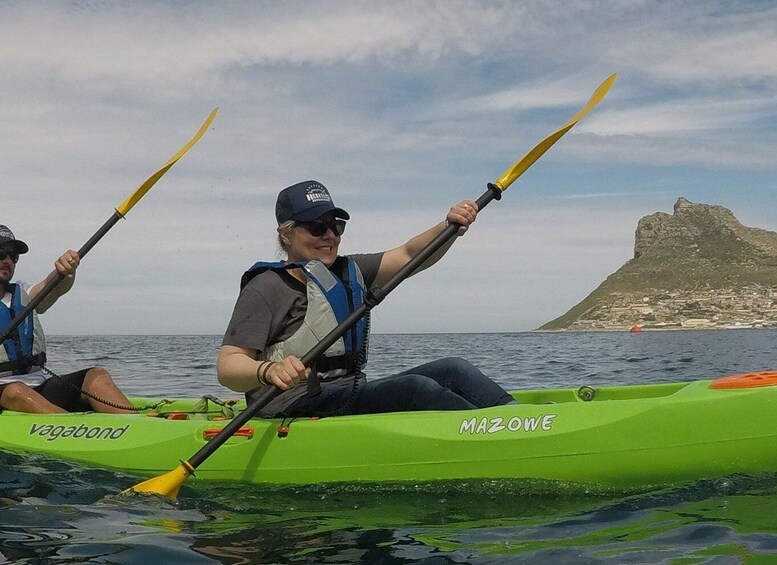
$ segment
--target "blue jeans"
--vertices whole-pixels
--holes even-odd
[[[514,399],[503,389],[466,360],[459,358],[445,358],[419,366],[389,377],[372,381],[360,380],[353,397],[351,387],[324,387],[320,395],[313,397],[304,396],[285,410],[287,416],[299,416],[337,412],[348,414],[361,414],[427,410],[468,410],[512,403]]]

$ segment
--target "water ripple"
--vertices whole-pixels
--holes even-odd
[[[178,503],[155,497],[115,496],[139,478],[32,456],[0,453],[0,562],[37,563],[95,562],[108,563],[306,563],[353,562],[582,563],[667,562],[722,563],[767,560],[777,549],[777,476],[735,476],[637,495],[538,482],[478,481],[408,485],[335,485],[272,489],[233,483],[185,485]],[[434,334],[373,336],[368,375],[378,379],[439,357],[465,356],[508,389],[546,388],[682,381],[777,368],[776,331],[663,332],[580,334]],[[218,385],[214,366],[221,336],[54,336],[48,339],[52,370],[63,373],[94,364],[105,365],[128,393],[155,396],[240,396]]]

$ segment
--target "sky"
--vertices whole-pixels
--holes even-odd
[[[637,220],[654,212],[670,212],[678,197],[728,207],[744,225],[777,231],[777,2],[750,1],[368,1],[134,2],[83,0],[67,2],[4,1],[0,8],[0,220],[31,247],[17,266],[16,279],[35,283],[45,277],[62,251],[80,248],[140,184],[191,138],[214,107],[220,111],[210,130],[82,260],[75,287],[41,318],[48,334],[224,334],[244,270],[257,261],[278,259],[273,205],[280,189],[308,178],[322,182],[351,217],[340,247],[342,254],[392,249],[443,219],[455,202],[476,198],[515,161],[574,115],[602,81],[615,72],[619,78],[605,100],[480,214],[476,222],[437,265],[404,282],[371,314],[374,333],[528,331],[566,312],[632,256]]]

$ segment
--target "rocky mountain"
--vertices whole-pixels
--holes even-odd
[[[560,317],[542,326],[539,330],[622,330],[637,326],[642,328],[705,327],[777,327],[777,232],[743,226],[726,207],[694,203],[680,196],[674,206],[673,214],[655,213],[642,218],[638,223],[635,235],[634,256],[582,301]]]

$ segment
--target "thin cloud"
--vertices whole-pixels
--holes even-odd
[[[482,274],[498,272],[509,300],[500,306],[498,330],[527,329],[557,314],[561,304],[573,304],[629,256],[635,224],[641,215],[670,208],[677,196],[729,206],[737,214],[763,217],[766,229],[777,215],[777,200],[773,198],[777,86],[776,7],[769,3],[651,2],[333,1],[315,2],[4,2],[0,7],[0,173],[3,183],[0,219],[33,247],[17,271],[26,281],[42,278],[64,247],[76,248],[96,230],[120,201],[188,139],[215,105],[222,109],[211,131],[85,259],[75,290],[45,316],[49,332],[155,333],[220,333],[232,309],[240,273],[252,261],[275,258],[273,206],[278,189],[304,178],[320,178],[353,216],[344,244],[349,252],[391,248],[443,218],[454,201],[475,196],[508,165],[576,113],[599,82],[616,71],[620,79],[602,104],[556,144],[480,222],[426,278],[436,281],[433,293],[415,282],[395,295],[381,316],[381,332],[446,329],[448,298],[468,293]],[[490,329],[481,309],[456,322],[456,329]],[[149,312],[132,311],[140,301]],[[192,301],[204,306],[193,314]]]

